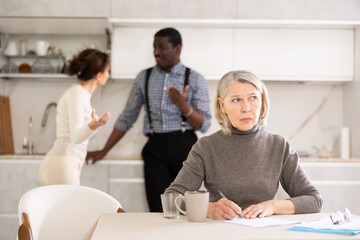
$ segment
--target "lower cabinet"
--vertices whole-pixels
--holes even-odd
[[[109,182],[108,180],[109,187],[108,191],[110,195],[116,198],[121,204],[124,209],[128,212],[145,212],[149,211],[148,204],[147,204],[145,188],[144,175],[143,160],[123,160],[121,161],[115,161],[110,163],[109,174]]]
[[[143,160],[104,160],[94,165],[84,165],[81,177],[81,185],[92,187],[108,193],[119,201],[124,209],[128,212],[144,212],[149,211],[146,199],[143,168]],[[322,195],[324,203],[323,212],[334,212],[339,210],[343,211],[347,206],[353,214],[360,215],[360,173],[360,162],[303,162],[302,165],[315,185],[318,187]],[[17,210],[19,201],[23,194],[29,190],[40,186],[38,171],[42,159],[0,159],[0,240],[11,240],[16,239],[17,231],[19,224]],[[280,188],[278,195],[278,199],[283,199],[287,197],[285,192]]]
[[[304,162],[302,165],[315,185],[318,187],[323,199],[323,208],[322,212],[330,212],[343,211],[347,207],[353,214],[360,215],[360,166],[360,162]]]
[[[22,160],[6,159],[4,160],[0,159],[0,230],[0,240],[14,240],[17,236],[17,231],[19,224],[17,209],[19,201],[24,193],[33,188],[40,186],[38,171],[40,164],[40,160],[32,160],[26,159]]]
[[[81,185],[98,189],[109,194],[118,200],[127,212],[144,212],[149,211],[147,205],[143,175],[143,164],[142,160],[103,160],[94,165],[84,165],[82,170],[81,179]],[[38,171],[41,163],[41,159],[0,159],[0,240],[12,240],[16,239],[19,224],[18,215],[18,204],[22,196],[29,190],[40,186]]]
[[[321,194],[323,201],[323,207],[322,212],[330,212],[343,211],[347,207],[353,214],[360,215],[360,204],[359,206],[360,198],[360,162],[302,162],[301,164],[315,186],[317,186]],[[285,191],[280,187],[278,192],[277,199],[285,199],[289,197]]]

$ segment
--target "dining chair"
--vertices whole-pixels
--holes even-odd
[[[120,203],[116,199],[104,192],[89,187],[69,185],[51,185],[35,188],[30,190],[23,195],[19,203],[18,210],[19,220],[20,226],[18,230],[18,240],[65,240],[78,240],[87,238],[95,227],[99,216],[105,213],[125,212],[122,208]]]

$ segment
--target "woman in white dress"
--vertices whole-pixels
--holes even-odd
[[[56,124],[56,139],[52,147],[45,157],[40,167],[39,173],[41,185],[63,184],[80,185],[80,173],[86,156],[89,139],[95,132],[97,128],[106,124],[110,117],[110,112],[108,111],[99,118],[95,113],[95,109],[91,108],[90,98],[97,86],[105,86],[109,76],[109,55],[95,49],[85,49],[67,63],[66,70],[66,74],[70,76],[76,75],[78,81],[69,88],[63,95],[57,105]]]

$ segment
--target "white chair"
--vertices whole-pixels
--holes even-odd
[[[52,185],[35,188],[24,194],[19,203],[18,212],[20,225],[18,233],[18,240],[25,240],[78,240],[85,239],[91,232],[95,226],[99,216],[104,213],[110,213],[123,212],[121,205],[118,201],[106,193],[89,187],[69,185]]]

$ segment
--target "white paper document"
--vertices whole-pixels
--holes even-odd
[[[232,223],[249,226],[254,227],[268,227],[277,226],[295,224],[300,222],[298,221],[282,220],[277,218],[271,217],[265,217],[263,218],[246,219],[242,218],[235,218],[231,220],[221,220],[224,222],[228,223]]]
[[[360,218],[354,218],[351,222],[347,222],[343,224],[335,225],[334,225],[330,219],[330,217],[326,217],[328,218],[323,218],[318,220],[302,223],[298,225],[288,228],[289,230],[300,231],[312,232],[327,233],[343,234],[348,235],[355,235],[360,233]]]
[[[356,230],[360,230],[360,218],[356,218],[349,222],[342,224],[337,225],[333,224],[329,216],[328,218],[324,218],[317,220],[309,222],[303,223],[297,226],[301,227],[305,227],[317,229],[341,229]]]

